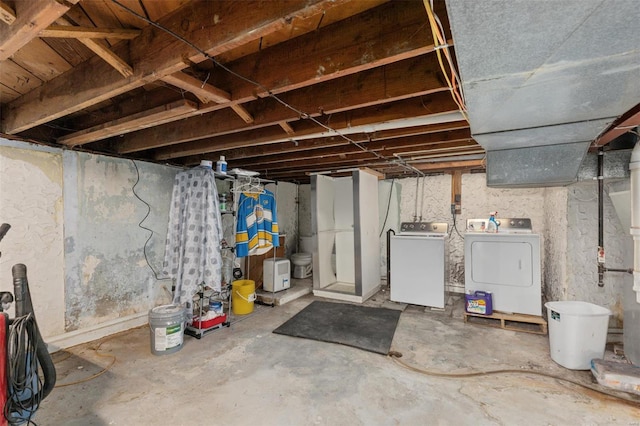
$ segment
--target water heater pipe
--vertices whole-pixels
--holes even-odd
[[[604,252],[604,228],[603,224],[604,216],[603,182],[604,178],[604,152],[603,147],[600,147],[598,151],[598,174],[597,178],[598,182],[598,253]],[[604,287],[604,275],[605,269],[603,260],[599,258],[598,265],[598,287]]]
[[[631,201],[631,226],[630,233],[633,239],[634,246],[633,289],[636,293],[636,300],[640,304],[640,141],[638,141],[633,149],[629,166],[631,178],[630,177]]]

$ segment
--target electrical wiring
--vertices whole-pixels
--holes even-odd
[[[136,330],[142,327],[138,327],[125,331],[127,332],[122,333],[118,333],[103,339],[97,346],[89,348],[94,351],[95,355],[102,358],[111,358],[111,362],[105,367],[100,371],[88,377],[75,381],[68,383],[56,384],[54,388],[59,388],[71,386],[87,382],[96,378],[104,374],[110,370],[117,361],[117,357],[111,354],[107,354],[100,352],[100,349],[104,343],[105,343],[116,337],[120,337],[124,334],[128,334],[135,330]],[[55,361],[59,363],[71,357],[73,355],[70,351],[68,356],[60,360]]]
[[[382,155],[376,151],[369,149],[362,144],[354,140],[343,133],[323,123],[312,115],[301,110],[284,101],[265,86],[259,82],[238,73],[229,68],[192,42],[168,28],[140,14],[116,0],[110,0],[116,5],[131,14],[180,41],[196,51],[205,58],[209,60],[216,66],[222,69],[226,72],[243,81],[256,87],[268,97],[279,103],[286,108],[296,113],[302,119],[307,119],[324,129],[336,135],[361,150],[387,163],[404,168],[421,176],[426,176],[423,172],[405,161],[397,158],[389,158]]]
[[[4,406],[4,416],[10,425],[27,423],[36,425],[32,419],[41,402],[41,390],[44,385],[39,373],[39,364],[36,352],[37,338],[37,327],[33,313],[14,319],[7,341],[7,373],[8,398]]]
[[[458,236],[463,240],[465,239],[463,235],[461,235],[457,228],[456,222],[456,218],[457,216],[455,212],[455,208],[454,210],[452,210],[453,228]],[[450,232],[450,238],[452,234]]]
[[[452,95],[453,100],[458,106],[462,115],[468,121],[467,111],[463,96],[461,92],[462,88],[460,84],[456,85],[456,81],[460,81],[459,77],[455,69],[449,48],[444,37],[444,32],[440,21],[433,11],[432,0],[423,0],[430,24],[435,45],[435,50],[439,64]],[[449,78],[448,73],[445,67],[442,59],[441,50],[443,50],[451,71],[451,78]],[[460,90],[455,87],[458,86]]]
[[[136,171],[136,182],[132,187],[132,191],[135,197],[144,204],[147,208],[147,213],[139,223],[138,225],[140,228],[150,232],[150,234],[145,243],[143,247],[143,251],[146,262],[148,266],[153,273],[155,278],[158,281],[169,280],[173,279],[169,277],[160,278],[154,269],[151,265],[147,253],[147,246],[154,234],[153,230],[142,225],[149,216],[151,212],[151,206],[136,193],[135,189],[140,181],[140,175],[138,167],[135,160],[131,160],[133,164]]]
[[[504,369],[464,373],[447,373],[431,371],[415,367],[404,362],[399,359],[402,355],[399,351],[390,351],[388,355],[394,362],[402,367],[414,372],[433,377],[457,379],[463,379],[493,375],[512,374],[533,375],[554,379],[563,382],[569,383],[579,387],[636,407],[640,407],[640,401],[632,398],[628,398],[616,395],[579,382],[574,380],[565,378],[560,376],[535,370]]]

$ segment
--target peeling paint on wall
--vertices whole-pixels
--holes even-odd
[[[0,289],[13,292],[11,269],[14,264],[22,263],[27,266],[28,279],[34,307],[40,330],[44,337],[63,333],[64,326],[63,221],[62,161],[60,153],[42,152],[0,145],[0,223],[9,223],[12,227],[0,244]],[[0,143],[9,142],[0,138]],[[12,307],[10,315],[14,315]]]
[[[132,189],[137,179],[136,169],[131,161],[127,160],[76,152],[64,152],[66,201],[65,222],[67,226],[65,250],[66,276],[66,305],[65,328],[69,331],[85,328],[106,321],[146,311],[159,303],[168,301],[162,286],[171,288],[171,281],[158,281],[147,264],[143,248],[151,233],[138,225],[147,213],[147,206],[135,197]],[[153,235],[148,244],[146,255],[155,272],[161,274],[169,206],[176,169],[148,163],[136,162],[141,178],[135,192],[152,207],[143,225],[153,231]]]

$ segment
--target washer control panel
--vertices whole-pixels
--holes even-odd
[[[404,234],[424,234],[428,233],[445,234],[448,232],[448,224],[445,222],[401,222],[400,232]]]

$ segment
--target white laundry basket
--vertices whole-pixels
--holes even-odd
[[[608,325],[608,319],[612,312],[608,309],[588,302],[574,301],[555,301],[546,303],[551,357],[555,362],[566,368],[576,370],[588,370],[591,366],[591,360],[604,357]]]

